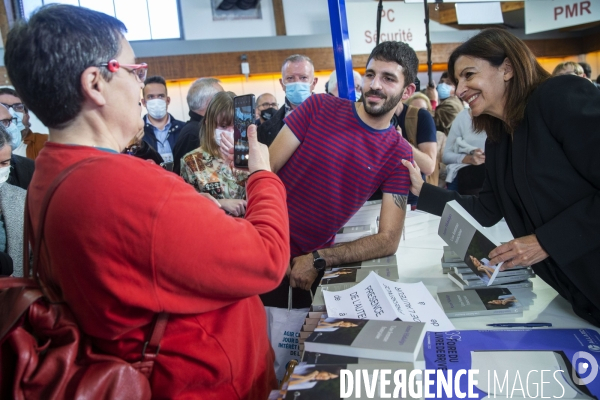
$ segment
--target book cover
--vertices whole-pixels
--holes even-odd
[[[424,342],[424,352],[427,369],[442,370],[447,377],[450,371],[467,370],[480,370],[476,376],[477,384],[475,390],[476,398],[550,398],[573,399],[597,399],[600,394],[600,378],[597,377],[600,358],[600,335],[597,331],[588,329],[514,329],[505,330],[460,331],[427,333]],[[464,378],[460,383],[460,388],[466,390],[468,382]],[[443,391],[441,398],[454,398]]]
[[[462,257],[460,257],[449,247],[451,246],[444,246],[443,249],[443,261],[448,263],[453,262],[464,262]]]
[[[489,265],[488,254],[500,244],[500,243],[486,234],[479,223],[461,206],[455,201],[447,202],[440,221],[438,232],[440,236],[450,247],[469,267],[487,286],[491,285],[500,271],[501,263],[497,265]]]
[[[323,353],[304,351],[301,359],[303,363],[316,365],[329,364],[347,364],[360,365],[377,364],[382,362],[382,360],[373,359],[356,357],[351,357],[343,355],[334,355]],[[425,369],[425,366],[423,349],[421,348],[414,363],[397,363],[402,366],[406,369]]]
[[[367,320],[359,319],[343,319],[327,318],[317,326],[315,330],[306,340],[304,344],[306,351],[354,357],[371,358],[393,361],[414,362],[421,348],[425,331],[425,324],[420,322],[392,321]]]
[[[330,291],[334,292],[348,289],[356,285],[356,283],[342,283],[338,284],[325,286],[318,286],[315,292],[312,303],[311,302],[310,312],[326,312],[325,300],[323,295],[323,291]]]
[[[286,391],[283,399],[300,400],[304,399],[317,400],[323,400],[340,399],[341,382],[340,378],[342,370],[349,370],[353,372],[358,369],[364,370],[365,374],[372,378],[373,384],[367,386],[363,381],[360,385],[359,394],[357,395],[356,390],[352,390],[350,397],[343,397],[352,399],[357,398],[381,399],[380,395],[379,378],[378,374],[380,370],[385,369],[393,371],[401,369],[407,370],[407,375],[413,368],[406,363],[388,362],[379,360],[376,364],[355,364],[349,363],[327,364],[308,364],[302,363],[295,367],[286,387]],[[392,390],[388,386],[386,390],[390,394]],[[389,396],[384,396],[384,398],[389,398]]]
[[[454,283],[458,286],[463,290],[479,288],[484,288],[488,286],[478,278],[476,279],[464,280],[452,272],[449,272],[446,276]],[[511,289],[522,288],[531,288],[533,285],[532,281],[528,279],[521,281],[502,284],[495,286],[499,287]]]
[[[523,308],[520,302],[517,298],[509,289],[501,288],[487,288],[464,291],[441,292],[437,294],[444,311],[449,318],[477,316],[486,315],[509,314],[522,314]]]
[[[398,270],[397,266],[385,266],[381,267],[370,267],[366,268],[360,267],[343,267],[333,268],[325,272],[323,277],[321,280],[320,285],[331,285],[345,283],[357,283],[362,281],[372,272],[389,280],[395,280],[399,279]]]

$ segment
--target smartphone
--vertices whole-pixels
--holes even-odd
[[[238,96],[234,97],[234,166],[237,168],[248,168],[248,161],[249,149],[247,131],[248,126],[254,123],[255,109],[255,97],[252,93],[248,95]]]

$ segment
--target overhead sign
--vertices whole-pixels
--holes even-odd
[[[528,34],[584,24],[597,21],[600,21],[600,0],[525,0],[525,32]]]
[[[424,19],[424,9],[423,4],[407,4],[399,2],[385,2],[382,13],[380,42],[387,41],[401,41],[407,43],[416,51],[426,51],[426,43]],[[346,3],[346,14],[348,24],[351,54],[370,54],[377,42],[377,9],[378,3],[374,1],[360,3]]]
[[[456,4],[455,6],[458,23],[460,25],[489,24],[502,24],[504,21],[500,2],[489,2],[485,3],[466,3]]]

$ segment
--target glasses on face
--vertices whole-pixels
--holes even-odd
[[[270,103],[266,102],[261,104],[257,107],[262,108],[267,108],[271,107],[274,108],[278,108],[278,103],[276,102]]]
[[[0,121],[4,127],[8,128],[11,124],[13,122],[14,118],[10,118],[8,119],[4,119],[0,120]]]
[[[25,109],[25,108],[24,104],[20,103],[16,103],[11,105],[4,103],[0,103],[0,104],[4,106],[8,109],[13,108],[14,111],[17,112],[23,113]]]
[[[100,64],[100,66],[105,67],[112,73],[116,73],[120,68],[124,68],[129,72],[135,75],[138,80],[143,83],[146,79],[148,66],[146,63],[136,64],[120,64],[118,60],[113,59],[105,63]]]

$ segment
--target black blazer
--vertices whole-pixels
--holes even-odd
[[[270,146],[284,125],[284,120],[286,112],[286,108],[285,103],[270,119],[261,124],[257,128],[257,137],[259,142],[264,144]]]
[[[479,197],[465,196],[424,184],[419,200],[418,208],[440,216],[447,201],[456,200],[484,226],[491,226],[504,217],[515,238],[535,234],[549,258],[533,266],[536,273],[569,301],[577,315],[600,327],[600,156],[600,91],[586,79],[574,76],[560,76],[551,78],[538,87],[528,99],[524,119],[515,130],[511,156],[513,179],[520,201],[516,204],[509,198],[505,184],[511,137],[507,134],[497,143],[486,142],[486,180]]]

